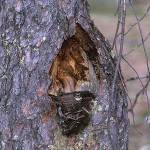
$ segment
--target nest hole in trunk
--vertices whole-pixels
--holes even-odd
[[[98,57],[98,53],[93,43],[87,33],[83,30],[78,23],[76,26],[76,34],[64,41],[61,48],[59,52],[55,58],[51,67],[49,73],[52,79],[51,83],[48,90],[48,93],[52,99],[56,104],[57,108],[58,122],[61,128],[64,135],[77,134],[81,130],[83,130],[85,126],[89,124],[90,118],[91,102],[95,97],[95,92],[99,91],[100,81],[102,77],[101,73],[100,64]]]

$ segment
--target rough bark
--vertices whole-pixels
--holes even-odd
[[[129,124],[127,114],[127,101],[123,83],[122,82],[119,73],[116,81],[115,90],[113,94],[113,100],[111,96],[112,84],[116,64],[115,59],[111,56],[112,52],[108,42],[107,41],[94,25],[89,15],[89,7],[86,0],[35,0],[37,1],[31,0],[4,0],[0,2],[0,116],[0,149],[4,150],[45,150],[52,149],[50,150],[74,149],[78,150],[85,149],[91,149],[122,150],[128,150],[128,126]],[[91,110],[92,116],[89,125],[81,132],[76,135],[69,137],[62,135],[56,119],[56,111],[55,106],[47,92],[51,83],[52,79],[50,78],[49,71],[56,56],[59,52],[64,42],[68,39],[77,34],[77,26],[81,27],[86,37],[90,38],[96,50],[102,77],[99,83],[99,88],[97,92],[96,98],[93,102],[92,111]],[[78,37],[78,39],[84,39],[84,35],[83,37]]]

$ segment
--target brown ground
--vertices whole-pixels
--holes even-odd
[[[139,98],[135,108],[134,107],[135,119],[135,124],[137,125],[137,129],[141,132],[139,133],[138,133],[133,125],[132,117],[133,118],[131,114],[129,113],[130,122],[131,122],[129,137],[129,150],[140,150],[141,147],[147,144],[150,144],[150,124],[146,125],[144,121],[145,119],[148,115],[148,103],[144,95],[143,95],[139,97]],[[91,16],[93,19],[95,23],[98,28],[108,40],[112,43],[115,33],[117,21],[117,17],[113,17],[101,15],[92,14]],[[140,76],[145,75],[147,74],[147,70],[146,61],[144,53],[142,46],[141,46],[131,53],[125,57],[128,61],[134,68]],[[141,43],[141,40],[138,28],[137,29],[137,25],[125,38],[124,53],[125,54],[135,47]],[[127,87],[131,100],[133,101],[136,95],[136,94],[142,87],[139,81],[137,80],[138,81],[133,81],[127,82]],[[128,66],[128,64],[123,61],[122,61],[121,65],[122,69],[122,73],[125,79],[132,78],[130,77],[136,76],[135,72]],[[150,14],[142,20],[141,25],[143,35],[144,39],[150,32]],[[127,16],[126,21],[126,30],[130,28],[131,24],[134,24],[135,20],[136,19],[132,16]],[[150,66],[150,36],[145,43],[145,45],[148,57],[148,62]],[[150,100],[150,85],[148,89],[148,95]]]

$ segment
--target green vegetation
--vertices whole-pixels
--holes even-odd
[[[111,0],[89,0],[90,7],[91,11],[91,13],[106,14],[110,15],[115,14],[115,13],[117,9],[116,1],[114,0],[109,1]]]
[[[115,14],[117,10],[117,0],[89,0],[90,7],[91,13],[91,14],[95,13],[94,14],[96,13],[97,14],[101,14],[110,15],[111,16]],[[141,0],[143,1],[137,0],[133,0],[135,1],[134,4],[136,12],[139,15],[143,15],[141,14],[145,13],[147,4],[149,3],[149,0]],[[133,15],[132,7],[128,4],[127,5],[127,15]]]

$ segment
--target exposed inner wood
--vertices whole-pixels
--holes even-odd
[[[100,64],[98,60],[98,55],[93,43],[92,42],[89,37],[79,25],[77,25],[76,32],[76,34],[64,42],[61,49],[60,50],[53,63],[49,73],[52,78],[52,82],[49,89],[48,93],[52,95],[56,95],[57,96],[60,92],[69,93],[76,91],[82,91],[87,90],[85,91],[92,90],[89,88],[97,87],[99,83],[100,77],[101,79],[101,74],[99,66]]]

